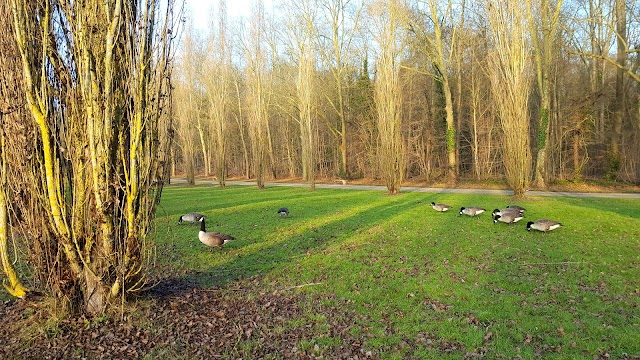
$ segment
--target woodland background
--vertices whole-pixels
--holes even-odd
[[[441,182],[504,179],[514,188],[543,187],[560,180],[602,179],[636,183],[640,180],[640,82],[638,49],[638,1],[604,0],[497,2],[486,3],[461,0],[393,1],[384,2],[337,0],[279,1],[268,14],[261,1],[253,2],[250,19],[229,21],[226,15],[226,1],[222,0],[211,12],[211,30],[205,35],[189,26],[188,14],[176,65],[174,103],[175,116],[172,174],[184,174],[193,183],[195,174],[216,176],[222,185],[228,176],[261,179],[301,178],[313,184],[316,178],[331,178],[384,180],[389,187],[387,169],[396,174],[396,181]]]

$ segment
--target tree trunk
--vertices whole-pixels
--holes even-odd
[[[26,287],[22,285],[9,259],[9,249],[8,245],[9,233],[9,229],[7,208],[7,204],[5,196],[6,186],[6,177],[7,171],[5,158],[4,133],[3,129],[0,129],[0,217],[0,255],[3,271],[9,281],[8,284],[4,281],[3,285],[10,295],[20,298],[24,297],[28,291]],[[2,122],[3,113],[0,113],[0,125],[5,126]]]
[[[448,76],[443,75],[442,80],[443,89],[445,97],[446,121],[447,127],[446,136],[448,167],[448,181],[451,183],[456,183],[458,168],[456,161],[456,131],[452,97]]]
[[[211,164],[210,153],[207,145],[208,143],[208,137],[205,132],[200,116],[196,117],[197,124],[196,129],[197,129],[201,147],[202,155],[203,153],[204,171],[204,176],[206,177],[210,176],[211,172],[210,166]]]
[[[550,131],[551,101],[552,91],[550,83],[551,62],[552,58],[551,54],[554,49],[555,40],[562,0],[558,0],[554,14],[551,13],[547,0],[540,1],[540,10],[538,15],[534,14],[531,1],[527,2],[530,32],[534,49],[538,87],[541,98],[540,117],[538,132],[537,151],[537,155],[534,176],[534,182],[536,187],[543,189],[546,187],[546,181],[548,177],[547,170],[548,142]],[[541,21],[540,29],[538,28],[537,19]]]
[[[572,146],[573,154],[573,181],[578,181],[582,179],[581,172],[580,150],[581,134],[581,122],[579,122],[578,127],[574,130],[573,137],[573,142]]]
[[[609,170],[607,175],[611,179],[617,179],[621,163],[619,146],[621,138],[625,96],[624,85],[624,77],[626,66],[627,53],[626,44],[627,39],[626,30],[626,0],[615,0],[615,11],[617,42],[617,61],[615,89],[615,96],[613,104],[613,130],[611,138],[610,149]]]

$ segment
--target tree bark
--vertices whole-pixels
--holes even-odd
[[[616,61],[618,65],[616,69],[615,96],[613,103],[613,130],[610,145],[610,153],[608,177],[611,179],[617,179],[621,163],[619,146],[621,137],[624,107],[624,98],[626,97],[624,89],[624,78],[626,66],[627,53],[627,49],[626,45],[627,41],[626,26],[626,1],[622,0],[615,0],[615,15],[617,43],[617,52]]]

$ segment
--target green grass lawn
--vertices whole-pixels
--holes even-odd
[[[287,289],[322,298],[327,304],[355,314],[351,334],[363,339],[365,347],[381,358],[455,358],[483,354],[490,358],[534,357],[541,354],[549,358],[591,358],[608,354],[614,358],[640,355],[640,208],[637,200],[559,198],[531,198],[516,202],[527,209],[526,218],[516,225],[494,224],[488,212],[476,218],[457,217],[460,206],[481,206],[489,211],[514,203],[509,197],[494,196],[415,193],[388,196],[378,191],[315,190],[276,187],[260,191],[254,188],[174,187],[165,188],[157,220],[158,270],[167,276],[190,277],[207,286],[232,287],[238,279],[254,279],[256,296],[265,291]],[[197,240],[198,225],[176,225],[179,215],[193,210],[207,215],[207,230],[225,232],[238,238],[220,251],[208,249]],[[563,223],[564,227],[546,234],[525,231],[525,223],[546,217]],[[329,347],[342,340],[319,332],[316,343]],[[454,210],[437,214],[429,205],[430,201],[449,203]],[[327,321],[310,306],[308,310],[309,321]],[[290,209],[291,216],[282,218],[275,211],[284,205]]]

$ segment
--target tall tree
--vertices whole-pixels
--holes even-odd
[[[168,164],[162,156],[168,146],[160,132],[167,132],[170,125],[169,109],[171,68],[171,34],[175,25],[171,16],[173,3],[169,2],[161,14],[158,0],[142,3],[120,0],[83,2],[55,0],[20,1],[11,0],[14,35],[22,64],[23,94],[37,132],[34,141],[40,144],[33,155],[38,160],[22,165],[32,178],[24,187],[34,196],[29,208],[22,210],[42,215],[23,219],[34,235],[34,248],[45,246],[55,255],[42,254],[34,270],[49,277],[45,289],[68,305],[75,305],[95,315],[144,286],[150,247],[146,239],[159,199]]]
[[[217,178],[219,186],[224,188],[227,172],[226,155],[227,147],[226,143],[228,134],[227,127],[230,99],[231,61],[231,51],[227,36],[227,13],[226,0],[220,0],[218,8],[218,21],[217,32],[211,32],[209,44],[209,50],[210,58],[208,62],[207,73],[205,76],[205,86],[209,103],[209,111],[214,138],[214,142],[215,149],[214,153]]]
[[[262,0],[258,0],[252,8],[252,12],[249,36],[244,43],[245,53],[247,64],[246,68],[247,90],[246,99],[248,111],[249,127],[254,171],[258,188],[263,190],[265,186],[265,174],[268,163],[267,155],[272,154],[271,145],[268,112],[267,75],[267,55],[264,43],[265,21],[264,6]]]
[[[196,163],[197,151],[199,140],[196,116],[198,116],[194,108],[197,110],[198,106],[194,98],[193,88],[188,84],[188,81],[176,81],[174,96],[175,110],[175,125],[177,132],[177,141],[175,144],[174,149],[178,148],[180,154],[183,171],[188,185],[195,185]]]
[[[613,179],[617,178],[621,163],[620,154],[620,142],[621,138],[624,112],[625,112],[624,106],[626,94],[624,90],[624,82],[626,69],[627,53],[628,47],[627,45],[626,0],[615,0],[615,9],[616,47],[616,64],[615,91],[615,96],[613,104],[613,130],[611,138],[610,147],[609,172],[608,176]]]
[[[347,144],[348,138],[347,134],[349,121],[348,101],[349,71],[355,60],[357,54],[356,47],[357,43],[356,36],[359,30],[362,6],[354,7],[354,2],[350,0],[331,0],[321,2],[326,18],[327,34],[322,34],[319,39],[326,39],[323,46],[319,47],[319,55],[328,66],[336,91],[335,100],[331,96],[327,95],[327,101],[333,111],[337,114],[339,121],[337,126],[330,122],[328,123],[329,131],[339,139],[340,162],[339,177],[349,177],[349,165]]]
[[[183,41],[182,54],[180,64],[180,73],[181,83],[185,88],[184,97],[180,103],[183,115],[183,120],[189,122],[184,125],[194,129],[197,133],[201,154],[202,152],[204,176],[209,176],[211,173],[211,147],[209,139],[210,129],[209,123],[206,119],[205,99],[206,95],[204,91],[206,84],[203,66],[206,60],[204,42],[198,32],[191,25],[187,30]],[[195,162],[195,152],[188,161]],[[190,173],[187,178],[191,179],[193,177]]]
[[[394,195],[399,193],[404,176],[404,151],[401,131],[402,119],[402,90],[400,82],[401,55],[405,46],[405,40],[403,36],[401,20],[404,7],[400,0],[392,1],[377,1],[372,4],[371,9],[375,24],[373,37],[379,49],[379,53],[376,59],[375,104],[377,115],[377,124],[379,135],[379,149],[380,168],[389,193]]]
[[[545,188],[547,176],[546,168],[548,153],[548,142],[550,126],[552,88],[551,81],[552,57],[555,47],[562,4],[562,0],[557,0],[554,10],[548,0],[540,0],[539,7],[533,7],[534,1],[526,1],[527,13],[536,67],[536,76],[539,94],[541,99],[537,142],[536,148],[537,153],[534,178],[535,186],[539,188]]]
[[[286,27],[288,31],[292,36],[291,51],[294,62],[297,66],[296,93],[296,106],[298,110],[296,121],[299,125],[302,160],[303,179],[308,182],[313,190],[315,190],[315,180],[316,176],[314,134],[316,113],[315,104],[315,90],[314,86],[316,75],[315,59],[316,49],[316,30],[315,26],[316,16],[315,4],[310,0],[290,2],[289,7],[291,12]]]
[[[529,144],[529,126],[528,103],[530,88],[528,73],[530,67],[526,15],[520,8],[520,2],[516,0],[500,0],[486,3],[488,15],[488,21],[494,46],[489,70],[494,100],[503,130],[503,160],[507,182],[514,192],[515,196],[523,196],[528,187],[530,179],[531,155]]]
[[[445,19],[453,23],[453,10],[452,1],[448,0],[443,6],[441,1],[433,0],[419,3],[414,15],[408,19],[411,30],[419,43],[417,50],[423,54],[433,67],[433,76],[440,84],[445,102],[446,124],[446,147],[448,166],[447,172],[449,180],[455,182],[458,172],[458,166],[456,160],[456,131],[452,93],[452,89],[449,71],[451,60],[455,47],[457,28],[452,31],[450,44],[445,44],[443,25]]]

